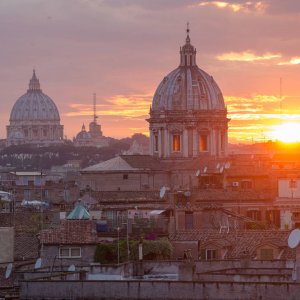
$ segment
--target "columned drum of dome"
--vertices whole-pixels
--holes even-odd
[[[152,105],[150,109],[150,118],[148,119],[150,132],[150,154],[162,158],[194,158],[199,157],[212,156],[221,158],[227,156],[228,138],[228,125],[227,110],[225,106],[223,96],[221,91],[214,79],[208,74],[197,66],[196,61],[196,49],[191,44],[189,34],[189,28],[187,32],[186,42],[184,46],[180,48],[180,65],[165,77],[159,85],[154,95]]]
[[[36,76],[35,71],[33,71],[33,75],[30,81],[27,93],[20,97],[15,103],[12,109],[10,117],[10,125],[7,126],[7,145],[28,144],[48,145],[52,144],[63,143],[63,125],[60,124],[60,118],[58,110],[53,100],[42,92],[38,78]]]

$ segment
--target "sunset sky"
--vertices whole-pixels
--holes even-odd
[[[229,131],[230,142],[259,142],[279,137],[273,133],[276,127],[287,122],[294,124],[288,130],[299,130],[300,118],[300,0],[229,1],[151,0],[0,0],[0,104],[0,138],[5,138],[11,109],[15,101],[26,92],[34,67],[40,81],[42,90],[56,102],[67,137],[71,138],[79,132],[83,123],[88,124],[92,119],[93,92],[97,93],[99,122],[105,135],[119,138],[131,135],[136,132],[148,133],[148,125],[146,121],[154,92],[160,81],[179,64],[179,47],[184,44],[186,24],[189,20],[191,42],[197,49],[197,63],[199,67],[212,75],[222,90],[231,121]],[[280,78],[282,78],[282,102],[280,98]]]

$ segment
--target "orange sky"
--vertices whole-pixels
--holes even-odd
[[[97,92],[99,121],[106,136],[121,137],[130,136],[136,132],[148,133],[147,117],[153,94],[160,81],[179,64],[179,48],[185,41],[185,22],[190,21],[192,43],[197,49],[197,65],[213,76],[222,90],[231,120],[229,134],[230,142],[259,142],[274,138],[274,126],[290,121],[300,123],[299,89],[300,75],[300,0],[235,1],[151,0],[75,0],[71,1],[11,0],[0,2],[0,34],[1,38],[0,73],[0,137],[5,138],[5,127],[8,123],[10,111],[14,103],[26,91],[34,66],[40,81],[42,90],[55,101],[59,109],[66,136],[70,139],[80,130],[82,123],[88,124],[92,119],[92,94]],[[282,78],[282,97],[280,100],[280,78]]]

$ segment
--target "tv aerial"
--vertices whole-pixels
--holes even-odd
[[[198,169],[196,172],[195,176],[198,177],[200,176],[201,171]]]
[[[184,196],[188,198],[191,197],[191,192],[189,191],[185,191],[184,194]]]
[[[40,258],[38,258],[35,263],[34,269],[38,269],[41,268],[42,264],[42,259]]]
[[[288,244],[289,248],[295,248],[299,245],[300,239],[300,229],[294,229],[290,234],[288,238]]]
[[[6,268],[5,277],[5,279],[8,279],[11,275],[13,267],[13,264],[11,263],[9,263]]]

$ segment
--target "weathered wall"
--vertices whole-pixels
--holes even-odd
[[[14,228],[12,227],[0,227],[0,263],[2,263],[13,262],[14,258]]]
[[[59,281],[41,281],[21,282],[21,299],[91,299],[162,299],[166,300],[171,299],[198,299],[210,299],[221,300],[232,299],[240,300],[255,299],[274,300],[281,299],[294,300],[299,299],[300,288],[300,284],[260,283],[246,282],[248,283],[238,283],[230,282],[226,283],[218,282],[199,282],[177,281],[123,281],[67,281],[63,282]]]

